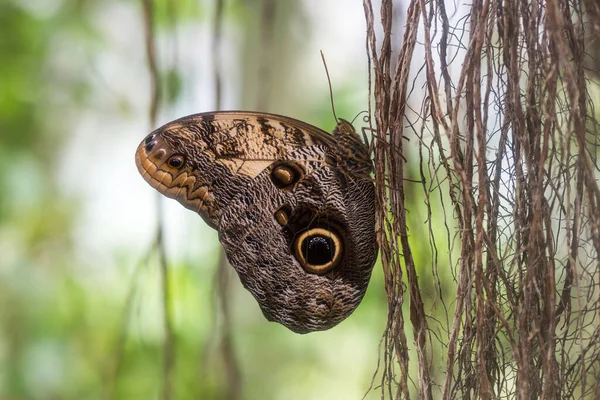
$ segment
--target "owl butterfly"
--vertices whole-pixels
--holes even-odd
[[[358,305],[364,296],[378,252],[375,231],[375,191],[371,177],[372,165],[367,147],[349,122],[340,119],[332,135],[306,123],[287,117],[262,113],[230,111],[196,114],[175,120],[155,130],[140,143],[136,153],[136,164],[144,179],[155,189],[199,214],[209,226],[217,229],[228,259],[237,272],[242,283],[257,300],[266,318],[280,323],[299,334],[329,329],[348,317]]]

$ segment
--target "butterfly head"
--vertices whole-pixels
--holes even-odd
[[[341,154],[341,166],[359,177],[368,177],[374,168],[371,160],[368,145],[363,142],[353,126],[349,121],[340,118],[336,127],[333,132],[333,136],[337,143]]]
[[[354,127],[351,122],[341,118],[339,118],[338,121],[337,125],[334,131],[334,135],[339,134],[347,135],[351,136],[360,141],[360,138]]]

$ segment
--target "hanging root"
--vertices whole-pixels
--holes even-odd
[[[598,186],[598,126],[590,94],[594,85],[586,77],[588,39],[600,36],[600,9],[595,1],[571,2],[564,0],[474,0],[469,6],[437,0],[412,0],[402,16],[395,11],[391,0],[383,0],[377,17],[370,0],[364,0],[367,40],[377,137],[375,155],[378,196],[379,239],[388,301],[388,321],[382,341],[383,360],[380,370],[382,398],[456,398],[581,398],[600,393],[600,285],[600,190]],[[426,211],[410,219],[422,223],[409,230],[407,206]],[[405,27],[401,45],[395,46],[398,27]],[[407,340],[405,313],[409,315],[412,342]],[[412,238],[426,232],[429,247]],[[420,175],[420,185],[405,178],[410,174]],[[409,145],[402,136],[413,137]],[[416,259],[429,263],[416,265]]]

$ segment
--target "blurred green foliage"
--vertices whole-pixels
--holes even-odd
[[[78,247],[82,214],[89,205],[85,196],[64,189],[59,169],[65,148],[78,140],[77,117],[82,113],[100,113],[97,99],[111,90],[105,85],[103,94],[89,81],[98,79],[94,64],[102,62],[97,56],[111,44],[97,22],[112,4],[119,4],[140,18],[133,26],[141,29],[141,5],[134,1],[53,0],[47,2],[4,0],[0,1],[0,235],[0,399],[156,399],[162,391],[162,307],[155,256],[145,262],[144,252],[107,247],[99,254],[90,254]],[[263,319],[254,300],[240,286],[236,277],[230,272],[233,347],[241,374],[242,399],[358,398],[367,390],[377,363],[379,341],[386,323],[387,309],[381,267],[377,266],[366,298],[352,317],[334,329],[301,337]],[[170,263],[175,336],[174,399],[221,399],[228,393],[227,367],[221,354],[223,321],[214,296],[214,278],[219,252],[214,235],[199,269],[197,257],[177,257]],[[176,3],[163,0],[155,3],[160,34],[176,27],[211,23],[209,4],[190,0]],[[304,103],[284,105],[300,109],[296,115],[312,115],[311,122],[321,127],[333,126],[327,88]],[[162,70],[167,93],[164,106],[178,102],[187,87],[180,71],[174,66]],[[241,18],[253,6],[252,2],[233,2],[226,11],[226,22],[244,25],[239,31],[258,29],[256,22]],[[101,112],[107,122],[134,118],[145,124],[146,111],[135,113],[135,107],[118,107],[123,99],[114,94],[114,108]],[[356,111],[349,98],[356,89],[352,81],[345,85],[338,81],[337,115],[351,119]],[[293,53],[292,37],[281,31],[275,44],[285,55]],[[427,230],[413,230],[415,248],[428,252]],[[276,69],[276,87],[292,87],[297,81],[284,82],[286,68]],[[273,90],[271,103],[284,103],[288,92]],[[294,12],[286,15],[307,24],[309,20],[293,5]],[[238,51],[246,57],[254,50],[246,41]],[[239,94],[248,100],[256,87],[252,85]],[[134,92],[129,100],[146,104]],[[287,26],[286,21],[278,21],[277,30]],[[413,199],[417,210],[423,200]],[[131,76],[126,79],[139,80],[147,77]],[[415,227],[424,222],[415,217]],[[290,59],[283,66],[298,62]],[[192,223],[203,224],[198,217]]]
[[[59,149],[66,137],[64,128],[69,121],[49,118],[62,104],[51,92],[61,90],[70,102],[82,95],[84,82],[75,77],[66,82],[49,67],[49,60],[54,39],[60,34],[82,34],[75,26],[84,22],[70,17],[67,9],[75,4],[64,3],[65,10],[50,17],[37,14],[18,3],[4,1],[0,6],[0,109],[0,305],[0,398],[53,398],[50,393],[65,393],[70,388],[50,388],[45,385],[59,369],[51,366],[55,362],[62,363],[82,336],[71,337],[72,326],[83,322],[79,316],[85,310],[81,307],[74,313],[58,292],[69,298],[79,298],[84,295],[69,277],[71,245],[70,235],[77,209],[72,199],[63,196],[57,188],[54,172],[51,167]]]

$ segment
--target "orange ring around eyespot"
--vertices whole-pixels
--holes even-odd
[[[334,231],[325,229],[320,227],[309,229],[301,233],[295,240],[293,247],[295,257],[305,270],[310,273],[323,274],[335,268],[341,261],[343,253],[343,243],[341,237]],[[311,236],[315,236],[318,235],[330,238],[333,242],[335,247],[335,252],[330,262],[320,265],[309,264],[302,253],[302,244],[304,240]]]

